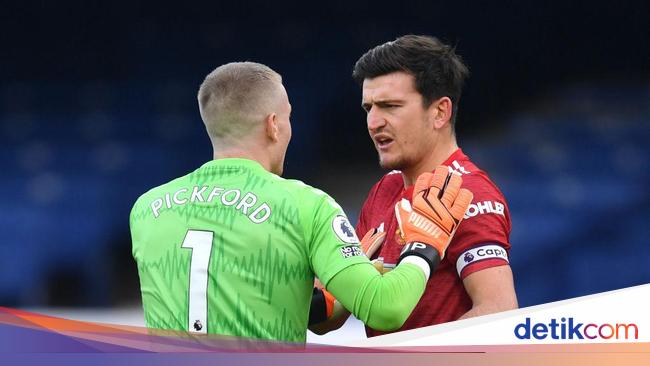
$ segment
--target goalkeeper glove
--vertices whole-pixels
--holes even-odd
[[[384,224],[383,223],[377,228],[371,229],[365,234],[360,243],[362,250],[366,256],[370,259],[381,245],[385,238],[386,233],[385,233],[383,228]]]
[[[413,192],[412,203],[405,199],[395,205],[395,212],[399,227],[400,236],[405,244],[398,263],[410,256],[416,256],[425,260],[429,266],[430,274],[434,271],[439,262],[443,259],[447,248],[473,198],[473,194],[469,190],[461,188],[462,180],[460,176],[450,172],[446,166],[440,166],[432,173],[424,173],[418,177]]]

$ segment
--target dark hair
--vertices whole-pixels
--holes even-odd
[[[455,53],[455,49],[434,37],[417,35],[405,35],[394,40],[375,47],[364,54],[355,64],[352,75],[355,80],[361,84],[364,80],[399,71],[404,71],[414,76],[416,90],[422,95],[424,107],[428,107],[436,99],[446,96],[451,99],[453,107],[451,121],[453,128],[464,81],[469,75],[469,70],[464,64],[461,57]]]

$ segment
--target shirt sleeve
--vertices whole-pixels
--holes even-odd
[[[415,265],[408,263],[403,263],[399,265],[392,271],[382,275],[369,263],[346,267],[334,277],[327,288],[345,308],[349,310],[359,319],[370,327],[377,330],[388,331],[399,329],[404,323],[417,304],[424,292],[427,280],[423,271]]]
[[[509,264],[509,253],[510,249],[509,236],[511,228],[509,212],[505,199],[499,190],[488,180],[482,177],[466,176],[464,180],[463,187],[472,191],[474,197],[447,251],[447,255],[452,263],[456,265],[456,269],[461,280],[470,274],[483,269]]]
[[[326,286],[331,279],[341,270],[351,265],[370,262],[363,253],[359,244],[359,240],[354,229],[338,204],[330,197],[323,193],[321,198],[316,205],[311,216],[304,219],[311,224],[311,233],[309,241],[309,256],[312,269],[321,282]]]

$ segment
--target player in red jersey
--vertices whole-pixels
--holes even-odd
[[[511,221],[505,198],[486,173],[473,164],[457,145],[454,126],[463,83],[469,72],[453,48],[432,37],[408,35],[375,47],[362,56],[355,65],[353,76],[362,86],[362,107],[367,111],[367,127],[378,153],[381,167],[390,170],[371,190],[362,208],[357,227],[358,234],[381,228],[386,232],[383,244],[373,253],[367,253],[372,259],[382,257],[386,268],[397,262],[401,248],[395,233],[398,227],[394,212],[391,208],[401,199],[411,197],[414,183],[420,174],[431,171],[442,164],[463,178],[462,187],[469,189],[474,195],[473,201],[449,246],[444,258],[428,283],[423,297],[400,330],[412,329],[517,308],[517,301],[509,261]],[[318,327],[320,331],[335,329],[344,323],[345,315]],[[368,337],[384,333],[367,328]]]

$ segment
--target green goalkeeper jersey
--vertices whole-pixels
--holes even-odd
[[[358,246],[358,238],[339,205],[328,195],[299,181],[284,179],[267,171],[255,161],[241,159],[220,159],[208,162],[192,173],[150,190],[139,198],[131,211],[130,222],[134,257],[138,265],[145,318],[148,327],[299,342],[305,342],[309,308],[315,273],[325,285],[344,268],[368,261]]]

